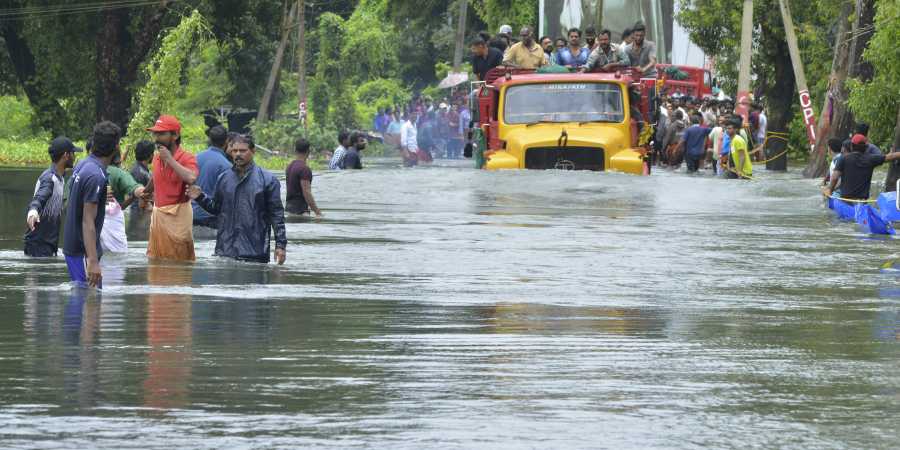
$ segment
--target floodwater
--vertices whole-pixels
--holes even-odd
[[[0,187],[0,445],[4,448],[614,448],[897,448],[900,444],[900,292],[897,275],[878,270],[898,254],[898,241],[860,236],[854,225],[836,222],[822,206],[815,183],[792,174],[760,173],[756,182],[729,181],[660,171],[649,178],[607,173],[532,171],[489,173],[472,170],[468,161],[402,170],[396,160],[381,160],[365,171],[317,174],[313,187],[328,219],[319,222],[289,217],[287,264],[282,267],[238,263],[211,257],[214,241],[198,241],[195,265],[147,264],[145,235],[133,234],[129,254],[104,258],[105,288],[100,295],[69,290],[63,259],[29,260],[21,255],[24,209],[38,172],[3,170]]]

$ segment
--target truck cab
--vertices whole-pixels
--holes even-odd
[[[648,105],[641,105],[640,80],[633,80],[627,72],[605,73],[537,73],[526,71],[505,70],[501,76],[488,76],[485,82],[476,87],[478,114],[478,123],[485,138],[483,168],[490,170],[515,169],[542,169],[616,171],[635,174],[650,174],[646,146],[638,145],[639,137],[647,111],[641,112]]]

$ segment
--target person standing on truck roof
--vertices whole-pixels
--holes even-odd
[[[602,72],[611,72],[623,67],[628,66],[628,61],[622,59],[620,53],[616,49],[612,47],[610,42],[611,34],[610,30],[605,29],[598,35],[598,45],[591,53],[586,63],[579,69],[582,71],[593,71],[595,67],[599,67]]]
[[[550,64],[540,45],[535,42],[532,30],[528,27],[523,27],[520,32],[521,41],[509,47],[504,55],[502,65],[514,68],[529,69],[534,69]]]
[[[471,61],[472,69],[479,81],[485,81],[486,74],[492,69],[500,65],[503,60],[503,53],[499,50],[493,47],[489,47],[485,41],[481,38],[477,36],[470,44],[470,49],[472,53],[472,57]]]
[[[656,66],[657,62],[656,54],[657,50],[655,43],[645,39],[646,28],[643,23],[638,22],[632,30],[632,34],[633,42],[625,47],[625,52],[634,69],[640,71],[642,78],[655,78],[657,74]]]
[[[596,29],[592,26],[588,26],[585,30],[584,34],[585,36],[585,42],[586,42],[585,46],[589,52],[595,50],[597,43],[597,39],[596,41],[597,36]]]
[[[582,47],[581,42],[581,31],[577,28],[571,28],[568,32],[568,46],[564,47],[561,51],[557,52],[554,63],[558,65],[569,67],[579,67],[585,65],[591,52],[587,47]]]
[[[546,56],[552,61],[552,54],[554,50],[553,41],[550,37],[545,35],[540,38],[539,42]]]

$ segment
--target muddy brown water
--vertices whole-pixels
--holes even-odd
[[[406,170],[388,158],[361,172],[316,174],[314,189],[328,219],[318,222],[289,217],[288,263],[282,267],[238,263],[211,256],[214,241],[199,240],[196,264],[147,264],[145,235],[133,230],[128,254],[104,257],[105,287],[101,294],[71,291],[63,259],[28,260],[21,253],[24,211],[38,171],[3,169],[0,186],[0,448],[777,448],[895,448],[900,446],[900,292],[898,276],[878,269],[898,254],[896,240],[862,237],[853,225],[836,222],[823,208],[814,184],[794,174],[760,174],[758,182],[738,182],[660,172],[648,178],[606,173],[539,171],[485,173],[458,162]]]

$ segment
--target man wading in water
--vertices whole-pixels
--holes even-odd
[[[24,252],[27,256],[36,257],[47,257],[56,256],[58,251],[58,242],[64,198],[64,176],[66,169],[72,168],[75,158],[74,153],[81,151],[67,137],[58,137],[51,142],[48,150],[52,162],[51,166],[40,175],[36,184],[34,195],[29,205],[26,221],[29,229],[24,238]]]
[[[870,192],[872,174],[875,168],[886,162],[900,159],[900,153],[891,153],[887,155],[868,153],[869,144],[867,138],[861,134],[855,134],[851,140],[851,152],[843,155],[839,158],[831,175],[831,180],[828,186],[822,190],[825,197],[831,197],[839,181],[841,186],[841,197],[854,200],[868,200]]]
[[[147,255],[152,258],[189,261],[193,261],[195,257],[192,228],[193,218],[192,205],[184,190],[196,181],[198,174],[196,158],[181,148],[180,124],[174,116],[162,115],[148,131],[152,132],[157,148],[157,153],[153,160],[152,184],[154,195],[154,204],[151,221]]]
[[[71,280],[79,287],[93,287],[102,288],[102,271],[99,263],[102,253],[100,238],[104,224],[108,182],[106,172],[112,158],[113,153],[119,151],[120,129],[113,123],[105,121],[94,126],[92,138],[93,146],[91,155],[83,160],[74,169],[66,213],[64,254]]]
[[[191,186],[186,189],[186,195],[196,201],[198,205],[217,218],[217,236],[214,255],[247,261],[266,263],[270,262],[270,230],[274,230],[276,244],[275,257],[279,266],[285,262],[287,241],[283,206],[280,194],[280,183],[271,173],[255,165],[253,161],[255,146],[251,138],[237,135],[231,143],[230,151],[234,161],[232,170],[224,172],[218,180],[212,197],[206,196],[198,186]]]

